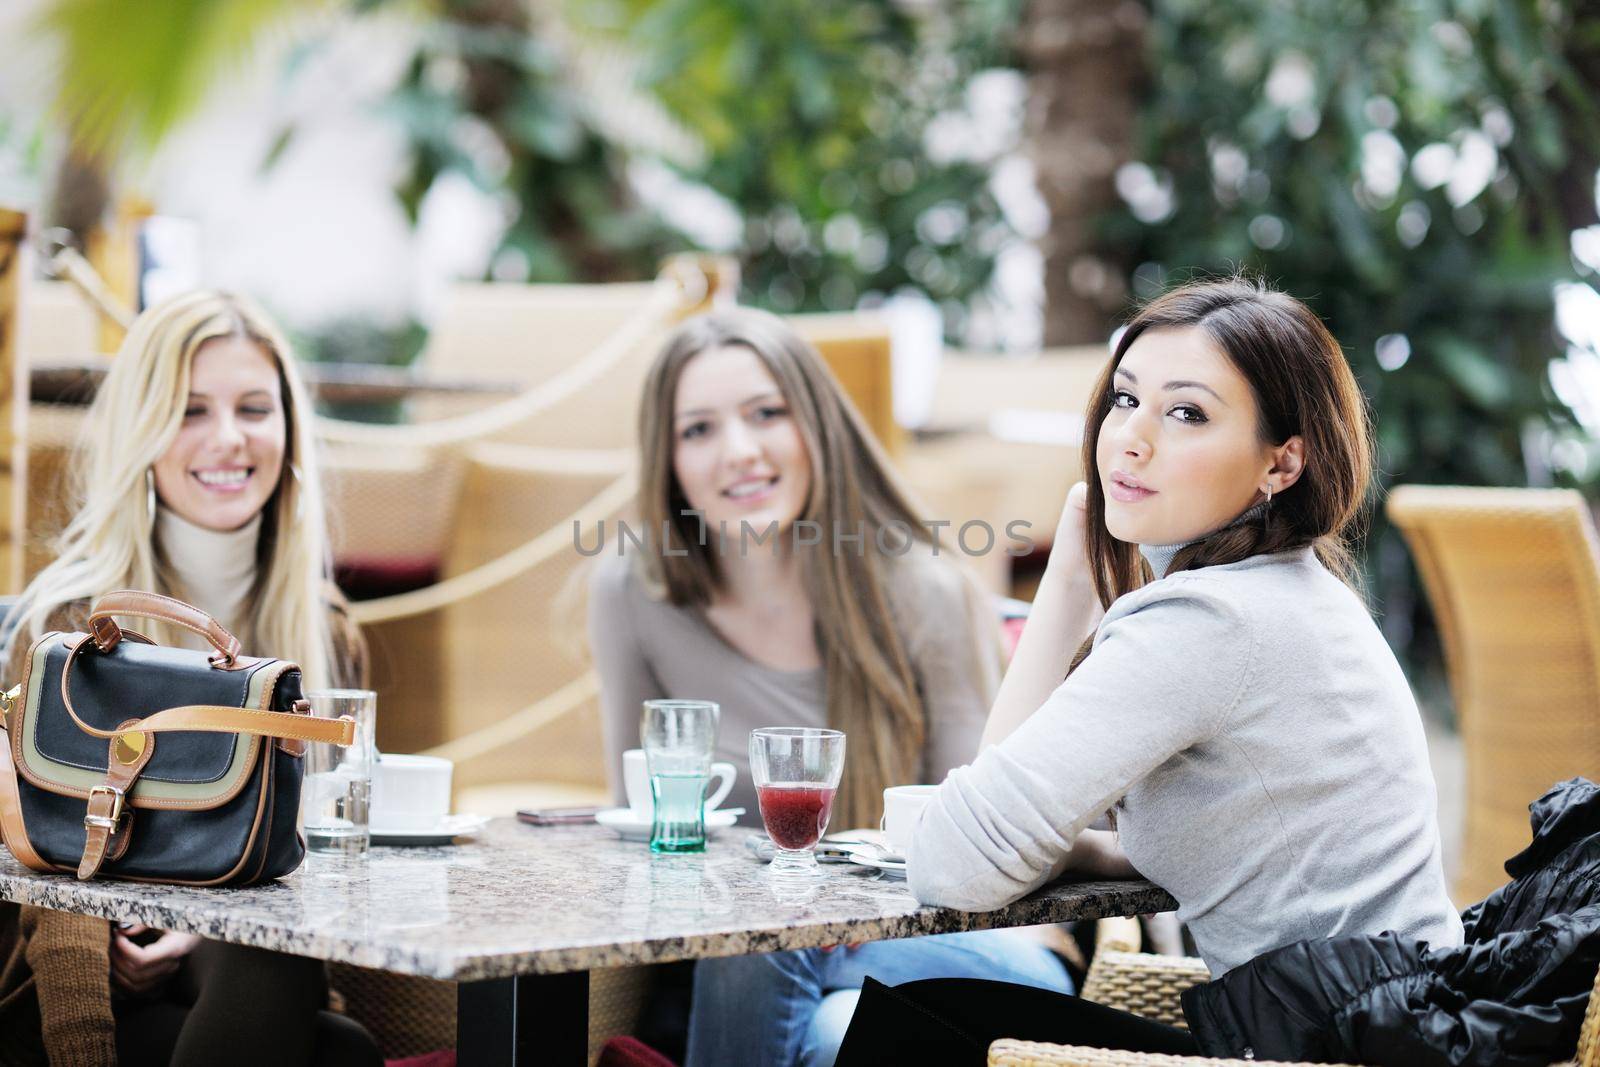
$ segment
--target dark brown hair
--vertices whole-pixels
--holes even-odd
[[[1276,446],[1299,434],[1305,443],[1305,466],[1298,480],[1272,498],[1262,520],[1228,525],[1182,548],[1172,560],[1168,573],[1235,562],[1254,556],[1311,546],[1326,567],[1354,588],[1355,568],[1347,539],[1364,509],[1371,477],[1373,446],[1368,406],[1340,347],[1319,318],[1304,303],[1257,280],[1239,277],[1190,283],[1160,296],[1138,312],[1119,338],[1113,356],[1098,381],[1087,412],[1083,446],[1083,469],[1096,475],[1087,478],[1086,550],[1096,590],[1103,607],[1150,579],[1136,545],[1113,538],[1105,526],[1105,496],[1096,471],[1100,431],[1114,400],[1113,376],[1129,348],[1148,330],[1200,328],[1250,385],[1259,412],[1259,439]]]

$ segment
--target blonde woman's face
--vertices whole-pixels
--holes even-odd
[[[742,520],[759,532],[775,521],[783,531],[801,516],[810,492],[812,475],[810,459],[797,423],[776,380],[755,353],[740,345],[702,351],[683,366],[673,404],[673,470],[689,506],[703,513],[708,528],[714,531],[724,522],[730,534],[737,534]]]
[[[253,519],[264,507],[278,484],[286,449],[286,425],[279,373],[274,359],[255,341],[233,336],[208,340],[193,354],[190,388],[181,429],[166,453],[152,466],[159,501],[189,522],[216,531],[236,530]]]
[[[1155,329],[1141,335],[1125,353],[1114,378],[1112,408],[1101,427],[1097,450],[1098,475],[1105,500],[1105,527],[1118,540],[1150,545],[1185,543],[1226,524],[1255,502],[1269,482],[1277,492],[1289,482],[1274,466],[1282,449],[1260,441],[1257,404],[1250,384],[1199,328]]]

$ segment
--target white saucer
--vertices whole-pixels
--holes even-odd
[[[445,816],[429,828],[403,828],[374,825],[370,826],[370,840],[373,845],[406,846],[450,844],[455,838],[475,835],[489,821],[486,816],[459,813]]]
[[[630,808],[615,808],[598,812],[595,818],[597,823],[613,831],[625,840],[649,841],[653,820],[639,816]],[[705,813],[705,824],[708,837],[714,836],[715,832],[735,825],[739,814],[731,810],[717,809]]]

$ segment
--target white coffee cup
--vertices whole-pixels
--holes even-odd
[[[643,749],[631,749],[623,752],[623,782],[629,807],[639,820],[653,819],[654,805],[650,784],[646,754]],[[738,771],[732,763],[718,762],[710,765],[709,776],[720,781],[707,798],[704,807],[707,812],[714,811],[732,790]]]
[[[935,785],[905,785],[886,788],[883,792],[884,802],[884,814],[880,824],[890,849],[900,857],[908,856],[912,837],[923,809],[930,801],[939,787]]]
[[[452,762],[441,757],[383,753],[378,756],[372,784],[371,825],[388,830],[426,830],[435,826],[450,812]]]

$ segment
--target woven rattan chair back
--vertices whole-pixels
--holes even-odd
[[[1600,776],[1600,556],[1593,522],[1579,494],[1561,490],[1401,486],[1391,493],[1387,512],[1408,541],[1431,602],[1442,639],[1467,764],[1463,853],[1454,888],[1458,906],[1475,902],[1507,881],[1502,864],[1531,841],[1527,806],[1556,782],[1575,775]]]

